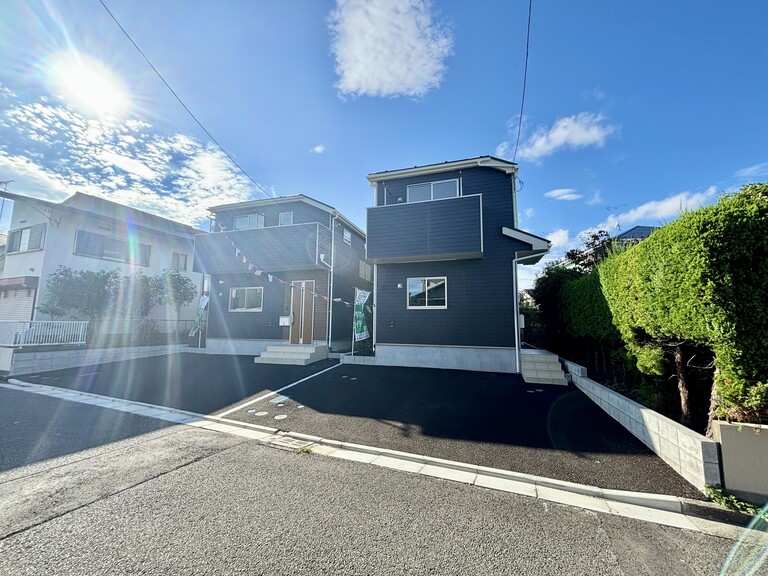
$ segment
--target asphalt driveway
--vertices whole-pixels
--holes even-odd
[[[182,354],[24,376],[23,380],[204,413],[227,413],[227,418],[338,440],[403,451],[608,488],[702,498],[700,493],[576,388],[527,384],[518,375],[430,369],[345,365],[317,374],[337,364],[331,360],[304,367],[254,364],[251,357]],[[255,399],[312,375],[317,375],[254,404]]]

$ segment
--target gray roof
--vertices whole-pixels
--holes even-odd
[[[655,230],[659,227],[638,225],[614,237],[615,240],[624,241],[637,241],[645,239]]]

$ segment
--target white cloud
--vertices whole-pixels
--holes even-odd
[[[524,210],[524,214],[526,219],[530,219],[534,216],[535,212],[534,208],[527,208]]]
[[[554,189],[545,193],[544,196],[548,198],[564,201],[573,201],[581,199],[583,196],[577,193],[576,189],[566,188],[559,189]]]
[[[734,177],[739,178],[751,178],[761,176],[768,176],[768,162],[763,162],[739,170],[734,173]]]
[[[325,151],[326,147],[324,145],[320,144],[319,144],[310,149],[310,152],[317,154],[321,154]]]
[[[536,162],[564,148],[575,149],[592,146],[597,147],[602,147],[607,137],[618,130],[618,126],[608,123],[604,115],[586,112],[557,119],[551,127],[539,126],[532,135],[522,142],[518,150],[518,159]],[[500,143],[496,151],[499,156],[506,157],[512,145],[512,140]],[[516,133],[516,127],[511,132]]]
[[[136,118],[120,122],[104,123],[98,120],[87,120],[67,107],[43,98],[28,103],[9,90],[0,92],[0,150],[0,172],[5,180],[14,180],[9,189],[15,193],[59,202],[77,191],[99,196],[189,224],[196,224],[205,220],[208,206],[246,200],[262,194],[218,148],[182,134],[160,134],[149,123]],[[274,195],[274,189],[263,193]]]
[[[139,160],[118,154],[113,151],[105,149],[101,153],[99,157],[106,162],[115,166],[125,171],[129,172],[147,180],[155,180],[159,175]]]
[[[446,69],[445,61],[452,51],[452,37],[443,24],[434,22],[430,3],[426,0],[337,0],[337,8],[330,14],[329,23],[332,34],[331,49],[336,59],[336,70],[339,80],[336,86],[342,94],[393,97],[402,95],[420,97],[441,85]]]
[[[602,203],[603,201],[601,193],[598,189],[593,195],[586,203],[586,204],[591,205],[596,205]]]
[[[630,210],[612,217],[604,223],[610,226],[617,223],[621,226],[640,223],[651,225],[657,225],[664,220],[674,219],[686,210],[693,210],[698,208],[714,199],[717,191],[714,185],[702,192],[694,193],[688,191],[679,193],[660,200],[655,200],[647,202]]]
[[[560,228],[562,229],[557,229],[544,236],[551,242],[552,246],[552,250],[562,249],[570,244],[571,240],[569,236],[569,230]]]

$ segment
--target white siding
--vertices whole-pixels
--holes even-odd
[[[22,289],[20,290],[12,290],[0,292],[0,321],[30,321],[32,317],[32,313],[35,297],[35,289]]]

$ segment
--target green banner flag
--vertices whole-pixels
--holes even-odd
[[[354,311],[354,335],[355,341],[367,340],[370,336],[365,319],[364,308],[365,303],[369,297],[371,292],[369,291],[360,290],[356,288],[355,290]]]

